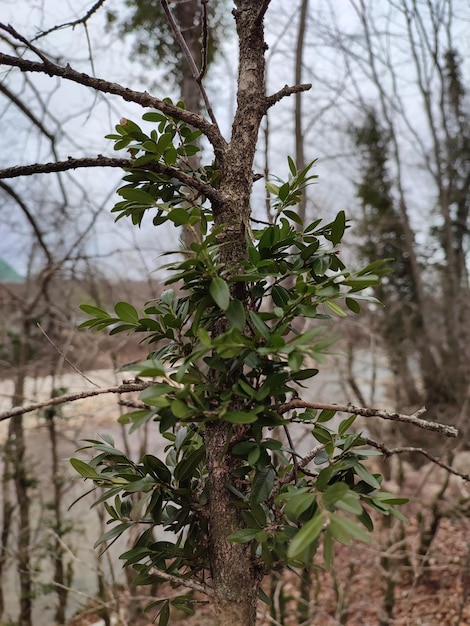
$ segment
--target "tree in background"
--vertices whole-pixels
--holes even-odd
[[[381,128],[375,110],[370,110],[366,115],[362,126],[351,129],[355,145],[361,156],[362,180],[358,185],[357,192],[363,211],[358,230],[360,238],[358,253],[369,263],[387,259],[391,270],[390,274],[374,287],[374,294],[384,307],[377,310],[377,331],[383,338],[391,368],[397,382],[396,391],[396,399],[398,406],[412,405],[420,400],[410,359],[418,347],[416,344],[422,324],[416,305],[417,297],[413,274],[407,250],[406,240],[399,213],[396,208],[392,189],[393,185],[388,170],[388,163],[390,147],[385,131]]]
[[[469,286],[468,281],[468,215],[469,199],[468,104],[459,56],[459,25],[466,22],[467,3],[415,2],[406,0],[373,7],[362,0],[350,0],[347,24],[331,2],[326,20],[316,30],[325,47],[319,46],[328,62],[327,51],[336,51],[342,55],[343,64],[333,55],[335,65],[341,68],[337,83],[327,74],[324,80],[329,89],[337,88],[338,98],[336,112],[341,111],[346,126],[358,129],[362,155],[373,158],[371,163],[360,161],[364,183],[360,185],[359,193],[369,233],[384,238],[384,245],[375,241],[373,254],[386,253],[391,239],[395,239],[397,267],[409,274],[398,281],[390,277],[385,284],[392,319],[395,315],[394,303],[403,302],[411,314],[397,326],[398,340],[408,345],[418,366],[408,370],[405,359],[399,375],[403,402],[412,404],[416,399],[415,389],[422,389],[421,398],[434,416],[457,416],[468,391],[469,378],[468,335]],[[382,322],[379,327],[387,346],[390,327]],[[378,200],[390,206],[379,220]],[[348,158],[343,163],[349,168],[356,160]],[[407,300],[411,288],[414,293],[414,303]],[[402,384],[410,375],[416,379],[410,384]],[[397,362],[392,363],[392,370],[397,371]],[[370,184],[373,175],[380,177]]]

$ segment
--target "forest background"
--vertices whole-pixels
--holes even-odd
[[[470,165],[468,84],[470,50],[467,36],[470,13],[466,2],[346,2],[340,7],[330,2],[289,4],[272,1],[267,18],[267,92],[277,91],[285,84],[312,82],[311,91],[286,98],[264,118],[254,170],[268,179],[287,176],[285,147],[299,170],[315,158],[319,184],[309,188],[299,209],[301,216],[331,219],[342,209],[352,222],[340,254],[353,264],[389,258],[392,271],[373,292],[385,306],[365,305],[360,318],[348,314],[336,331],[341,337],[333,363],[341,374],[343,400],[371,406],[378,401],[397,411],[412,413],[426,404],[429,418],[458,426],[461,435],[456,446],[444,446],[441,439],[394,426],[395,445],[424,448],[447,464],[468,447],[469,337],[468,225]],[[73,366],[82,371],[118,367],[144,356],[145,350],[120,337],[87,337],[75,328],[82,320],[77,304],[84,302],[108,308],[123,299],[143,304],[161,292],[164,275],[156,271],[161,253],[180,247],[171,230],[155,232],[148,221],[137,231],[109,214],[119,175],[83,169],[54,175],[17,178],[2,175],[0,256],[25,278],[23,282],[2,284],[2,387],[12,407],[40,399],[37,380],[45,378],[49,396],[74,390],[62,378]],[[29,41],[43,48],[58,61],[111,81],[186,101],[192,111],[203,105],[194,95],[193,78],[182,70],[185,62],[172,42],[166,26],[154,3],[120,3],[73,4],[24,2],[1,18]],[[1,84],[4,153],[1,167],[67,159],[71,155],[113,154],[105,135],[123,118],[138,119],[141,113],[114,97],[85,92],[80,86],[5,70]],[[54,495],[33,513],[23,508],[44,481],[30,462],[21,480],[11,480],[13,459],[26,456],[34,442],[20,432],[20,421],[10,422],[8,437],[17,441],[16,455],[3,447],[1,577],[21,568],[21,539],[26,537],[40,573],[46,560],[51,561],[52,583],[34,574],[35,595],[56,607],[56,621],[65,623],[74,568],[66,540],[74,521],[66,511],[68,482],[52,480]],[[219,2],[208,20],[214,30],[206,86],[215,115],[224,133],[229,132],[236,86],[236,52],[229,9]],[[61,476],[56,443],[69,409],[63,413],[46,410],[35,418],[34,426],[48,431],[51,460],[45,470]],[[427,555],[443,515],[433,498],[417,552]],[[269,222],[274,218],[261,182],[253,193],[254,219]],[[103,608],[117,601],[100,571],[96,579]],[[7,54],[19,53],[22,42],[3,29],[2,46]],[[50,510],[49,548],[41,552],[43,527],[33,520],[42,518]],[[182,27],[195,51],[200,50],[201,32]],[[34,530],[26,534],[8,532],[21,519]],[[388,562],[383,566],[388,590],[397,582]],[[386,389],[376,389],[378,368],[386,369]],[[197,3],[179,2],[174,7],[181,24],[187,7]],[[391,434],[378,427],[370,432],[379,442]],[[3,597],[1,607],[8,621],[14,612]],[[418,466],[427,456],[417,453],[406,460]],[[443,478],[438,500],[449,486]]]

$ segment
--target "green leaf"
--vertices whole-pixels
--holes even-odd
[[[324,303],[334,312],[334,313],[340,317],[346,317],[347,315],[345,311],[337,304],[336,303],[329,300]]]
[[[146,192],[141,189],[137,189],[132,187],[124,187],[119,189],[117,193],[127,200],[138,204],[144,206],[152,206],[156,204],[155,199],[150,194]]]
[[[171,402],[170,407],[172,412],[176,417],[180,419],[184,419],[190,416],[193,412],[186,402],[179,399],[175,399]]]
[[[165,600],[163,604],[162,608],[159,613],[159,617],[158,626],[167,626],[169,621],[170,615],[170,609],[169,600]]]
[[[250,498],[251,502],[262,503],[269,497],[274,484],[275,472],[274,467],[268,466],[256,472],[255,476],[252,483]]]
[[[357,415],[353,414],[348,418],[342,421],[338,427],[338,433],[341,438],[345,433],[347,433],[351,426],[354,422],[357,416]]]
[[[336,508],[355,515],[359,518],[364,510],[360,502],[359,496],[356,492],[349,490],[344,496],[335,503]]]
[[[214,301],[221,310],[225,311],[229,308],[230,302],[230,291],[227,283],[223,279],[219,277],[215,277],[212,281],[209,290],[211,296]]]
[[[255,422],[258,418],[256,413],[253,413],[241,411],[227,411],[223,416],[223,420],[234,424],[247,424]]]
[[[346,225],[346,217],[344,211],[340,211],[336,217],[332,225],[331,234],[331,242],[335,245],[340,243],[345,231]]]
[[[70,462],[74,469],[82,476],[89,479],[96,480],[103,480],[103,476],[99,473],[87,463],[79,459],[75,458],[71,458]]]
[[[341,482],[337,482],[327,488],[323,495],[323,504],[328,510],[333,511],[335,507],[336,502],[345,496],[349,492],[349,488],[346,483]]]
[[[249,313],[250,318],[257,331],[258,331],[264,339],[269,339],[270,335],[270,330],[265,323],[258,314],[250,310]]]
[[[165,483],[169,484],[171,480],[171,474],[168,468],[161,460],[154,456],[149,454],[147,454],[142,457],[142,462],[146,471],[151,475]]]
[[[316,494],[312,493],[301,493],[290,498],[286,504],[285,509],[285,513],[288,519],[295,523],[298,521],[299,517],[313,505],[316,500]]]
[[[290,172],[294,178],[297,174],[297,171],[296,166],[293,160],[289,155],[287,158]]]
[[[119,524],[99,537],[99,539],[95,542],[94,547],[95,548],[101,544],[109,541],[118,537],[130,527],[133,525],[133,522],[124,522]]]
[[[110,318],[111,316],[105,311],[104,310],[94,306],[90,305],[83,304],[78,307],[87,314],[96,318]]]
[[[361,527],[351,520],[334,513],[330,515],[330,521],[328,528],[334,538],[341,543],[345,545],[351,545],[353,539],[356,539],[365,543],[369,543],[371,540],[370,535]]]
[[[290,184],[287,182],[280,187],[278,195],[279,199],[283,202],[286,200],[289,194],[291,187],[290,189]]]
[[[271,292],[272,298],[275,304],[281,308],[285,308],[289,302],[290,296],[289,292],[283,287],[279,285],[273,285]]]
[[[122,368],[122,371],[133,371],[137,372],[140,376],[151,377],[166,377],[166,372],[164,366],[161,362],[156,359],[149,359],[142,362],[137,363],[126,366]]]
[[[116,314],[120,319],[124,321],[133,323],[137,323],[139,319],[139,315],[136,309],[132,305],[125,302],[119,302],[115,305],[114,310]]]
[[[371,474],[362,464],[358,463],[354,468],[355,471],[362,480],[375,489],[380,489],[380,484],[373,474]]]
[[[288,549],[288,558],[293,559],[300,557],[303,555],[307,556],[309,548],[313,544],[320,534],[322,530],[324,522],[324,518],[321,511],[317,511],[313,518],[306,523],[298,532],[292,540]]]
[[[232,533],[227,537],[227,541],[238,543],[246,543],[253,540],[259,531],[259,529],[245,528],[246,529],[241,529]]]
[[[246,317],[244,308],[243,303],[239,300],[235,299],[230,302],[228,309],[226,310],[226,314],[229,321],[232,326],[241,331],[244,329],[246,322]]]
[[[268,595],[260,588],[258,590],[258,598],[263,602],[269,606],[272,606],[272,602]]]
[[[359,303],[355,300],[351,298],[346,298],[345,301],[346,305],[350,310],[356,314],[360,314],[361,310]]]

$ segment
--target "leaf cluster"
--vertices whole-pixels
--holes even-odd
[[[341,261],[341,243],[348,224],[343,211],[325,225],[320,220],[304,225],[293,208],[315,176],[310,173],[313,163],[299,172],[289,158],[289,180],[267,184],[275,214],[274,222],[254,232],[247,244],[247,257],[235,267],[227,267],[222,260],[224,242],[219,229],[206,230],[212,218],[210,208],[196,208],[177,181],[143,178],[138,164],[154,159],[181,165],[195,137],[183,125],[158,114],[151,118],[159,127],[145,139],[133,124],[123,125],[116,140],[121,148],[132,145],[136,152],[136,169],[125,177],[128,184],[119,192],[127,200],[117,205],[119,216],[129,215],[138,224],[143,210],[156,205],[157,219],[197,226],[198,237],[187,247],[182,258],[165,266],[170,273],[164,293],[139,311],[131,303],[119,302],[111,313],[90,304],[81,307],[90,317],[81,328],[138,333],[151,348],[147,360],[127,369],[155,380],[140,396],[143,406],[119,418],[133,430],[151,420],[168,442],[165,460],[146,454],[137,464],[115,448],[111,439],[88,441],[96,455],[89,461],[72,459],[75,470],[104,491],[97,502],[104,502],[113,526],[97,543],[112,541],[134,524],[144,529],[133,548],[121,557],[138,571],[138,582],[144,584],[158,578],[158,570],[183,578],[209,568],[207,538],[208,472],[205,453],[207,425],[225,421],[233,436],[227,451],[235,460],[229,489],[243,525],[227,539],[247,544],[265,571],[290,564],[295,566],[310,563],[322,540],[326,567],[331,567],[334,542],[366,541],[373,526],[370,510],[402,518],[395,506],[404,502],[381,490],[381,477],[368,471],[364,462],[374,452],[365,450],[362,435],[350,433],[354,415],[335,426],[335,412],[306,410],[287,414],[282,405],[298,396],[306,382],[319,372],[314,362],[322,362],[333,340],[326,334],[324,320],[360,312],[360,302],[372,299],[367,292],[387,270],[381,260],[355,272]],[[291,422],[309,423],[316,452],[311,469],[298,454],[277,435],[276,427],[288,428]],[[172,534],[173,540],[154,540],[153,529],[159,525]],[[160,608],[166,616],[168,603]],[[173,186],[173,197],[166,190]]]

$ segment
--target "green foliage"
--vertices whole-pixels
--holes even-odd
[[[146,153],[125,178],[128,184],[117,192],[126,199],[113,210],[139,224],[145,211],[157,208],[157,224],[167,219],[177,225],[189,222],[198,226],[200,234],[184,253],[184,258],[170,264],[166,291],[139,311],[129,303],[118,302],[112,314],[89,304],[80,308],[91,317],[81,328],[139,333],[152,349],[147,360],[130,368],[140,376],[156,379],[140,396],[146,407],[123,415],[119,420],[134,430],[149,421],[155,422],[167,443],[165,460],[146,454],[136,463],[115,447],[111,437],[87,441],[95,456],[89,461],[71,459],[76,470],[104,492],[96,503],[104,503],[113,527],[99,538],[96,545],[115,540],[133,525],[143,529],[138,540],[121,558],[138,572],[137,584],[146,584],[158,579],[158,570],[181,577],[208,568],[208,471],[205,454],[206,425],[221,420],[233,426],[233,441],[227,452],[237,460],[229,488],[244,525],[228,537],[229,541],[249,544],[254,558],[262,561],[266,570],[308,564],[323,540],[325,567],[331,567],[334,542],[367,541],[373,525],[369,510],[402,518],[395,506],[404,502],[381,490],[381,476],[370,473],[363,462],[375,453],[365,449],[361,434],[350,434],[354,415],[334,426],[335,411],[288,410],[284,407],[319,370],[310,364],[322,361],[332,341],[321,324],[332,316],[360,312],[360,300],[374,300],[363,291],[376,285],[385,270],[383,262],[375,262],[356,273],[346,267],[340,257],[340,246],[347,224],[344,212],[325,225],[319,220],[304,226],[293,209],[302,191],[315,177],[310,174],[313,163],[299,173],[289,159],[290,179],[268,184],[276,215],[273,223],[253,232],[246,260],[237,268],[222,265],[218,229],[206,230],[212,216],[201,198],[172,180],[154,179],[139,165],[165,161],[168,147],[175,149],[177,167],[194,138],[185,126],[157,113],[145,116],[159,126],[147,138],[133,122],[119,127],[115,145]],[[272,429],[295,422],[311,424],[314,470],[305,466],[295,450],[284,444]],[[157,526],[173,533],[171,539],[157,540],[152,533]],[[169,603],[161,605],[160,623],[166,623]],[[171,140],[160,143],[170,127]],[[305,320],[312,322],[305,330],[299,331]],[[186,208],[172,208],[184,199]]]

